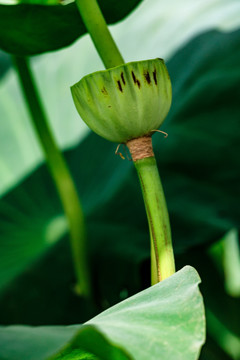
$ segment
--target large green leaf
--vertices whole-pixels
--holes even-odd
[[[195,270],[190,267],[185,267],[174,275],[162,282],[146,290],[141,293],[141,300],[138,294],[130,298],[99,315],[87,323],[94,325],[115,342],[122,345],[134,358],[139,360],[150,359],[156,359],[160,356],[162,360],[180,359],[197,359],[199,354],[199,350],[204,341],[205,335],[204,315],[202,299],[197,286],[200,280]]]
[[[32,55],[61,48],[70,44],[80,36],[87,32],[78,11],[75,2],[65,6],[57,5],[48,6],[24,4],[16,5],[0,5],[0,20],[3,30],[0,35],[0,47],[7,52],[19,55]],[[113,0],[100,0],[99,4],[108,23],[113,23],[118,21],[127,15],[141,0],[122,0],[120,3]]]
[[[238,104],[240,93],[238,85],[240,74],[239,64],[240,58],[240,30],[229,34],[220,34],[216,32],[205,34],[197,38],[184,48],[167,64],[173,83],[173,106],[165,125],[164,129],[169,132],[169,140],[164,142],[160,146],[160,139],[154,139],[155,148],[161,147],[157,155],[165,187],[171,218],[173,237],[183,250],[184,244],[199,243],[206,241],[218,240],[226,232],[235,227],[239,228],[240,211],[237,200],[240,194],[239,180],[240,157],[239,159],[240,144],[238,140],[238,135],[240,111]]]
[[[28,263],[49,247],[65,233],[67,228],[65,219],[61,213],[61,209],[57,199],[54,187],[50,182],[48,187],[42,186],[42,181],[44,177],[49,180],[47,172],[45,168],[41,178],[38,171],[34,174],[35,185],[29,186],[29,181],[26,181],[25,186],[16,189],[13,196],[8,196],[0,201],[0,211],[2,224],[0,233],[1,238],[0,245],[1,250],[0,281],[0,287],[2,287],[17,274],[21,273]],[[52,199],[47,205],[46,198]],[[31,218],[36,220],[33,223]],[[28,187],[32,190],[28,191]],[[11,233],[8,232],[11,228]]]
[[[89,360],[99,360],[103,359],[110,360],[132,360],[122,349],[110,342],[95,328],[91,326],[87,326],[75,325],[76,326],[41,327],[13,326],[5,328],[0,327],[0,333],[1,337],[0,342],[1,346],[0,355],[0,360],[20,360],[24,359],[33,360],[44,360],[48,359],[61,360],[78,360],[82,359]],[[58,355],[54,355],[57,351]]]
[[[56,352],[61,347],[66,346],[53,358],[58,360],[72,358],[81,359],[91,359],[90,355],[94,355],[101,359],[112,360],[122,359],[155,360],[160,356],[162,360],[173,360],[177,359],[192,360],[197,359],[205,337],[205,321],[203,303],[198,287],[200,279],[194,268],[185,267],[174,275],[160,283],[112,307],[86,323],[87,327],[54,327],[31,328],[27,327],[0,327],[0,360],[20,360],[24,358],[30,360],[42,360]],[[85,350],[89,354],[80,358],[78,353],[82,356]],[[74,335],[73,340],[69,340]]]
[[[4,52],[0,50],[0,80],[3,76],[11,66],[10,56]]]

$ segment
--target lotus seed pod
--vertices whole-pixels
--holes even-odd
[[[72,94],[75,105],[81,117],[88,126],[95,132],[106,139],[119,143],[125,143],[129,140],[150,134],[152,130],[159,128],[169,111],[171,103],[172,95],[171,83],[167,69],[162,59],[148,60],[128,63],[103,71],[99,71],[88,75],[83,78],[77,83],[71,87]]]

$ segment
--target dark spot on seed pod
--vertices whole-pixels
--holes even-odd
[[[140,89],[141,84],[140,83],[140,82],[136,77],[133,71],[131,72],[134,83],[137,84],[138,88]]]
[[[108,108],[111,108],[113,106],[109,105],[108,104]]]
[[[134,83],[136,84],[136,80],[137,80],[133,71],[131,72]]]
[[[151,82],[151,80],[150,75],[148,71],[145,71],[147,72],[143,72],[145,73],[143,74],[148,84],[152,83]]]
[[[153,76],[155,84],[156,86],[157,84],[157,73],[155,68],[153,72]]]
[[[121,87],[121,83],[118,79],[117,83],[118,85],[118,89],[122,92],[123,92],[122,85]]]
[[[105,87],[104,86],[101,90],[101,91],[104,95],[108,95],[108,93]]]
[[[126,84],[124,77],[123,71],[121,74],[121,78],[124,85]]]

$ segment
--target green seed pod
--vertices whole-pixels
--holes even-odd
[[[150,134],[152,130],[159,128],[169,111],[172,97],[171,83],[167,69],[162,59],[148,60],[128,63],[103,71],[99,71],[88,75],[83,78],[77,83],[71,87],[72,94],[75,105],[80,115],[86,124],[95,132],[106,139],[119,143],[125,143],[129,140]]]

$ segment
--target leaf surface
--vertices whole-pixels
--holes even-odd
[[[0,360],[21,360],[25,357],[29,360],[43,360],[55,353],[62,348],[52,359],[56,360],[71,358],[82,359],[91,359],[93,354],[100,359],[112,360],[145,359],[154,360],[160,356],[164,360],[175,360],[176,356],[180,360],[193,360],[197,359],[205,337],[205,321],[203,303],[198,287],[200,279],[195,269],[188,266],[162,282],[112,307],[86,323],[86,326],[56,327],[45,327],[31,328],[22,326],[0,327]]]

